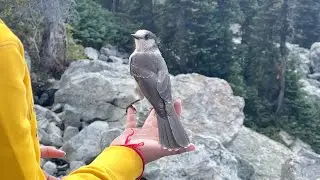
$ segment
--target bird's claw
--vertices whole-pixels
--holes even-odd
[[[132,104],[131,104],[127,106],[126,109],[126,115],[128,113],[128,109],[131,108],[135,109],[134,110],[135,113],[136,111],[136,107]]]

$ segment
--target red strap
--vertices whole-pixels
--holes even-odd
[[[143,142],[136,144],[129,144],[130,139],[129,138],[134,135],[134,131],[135,130],[131,129],[132,132],[128,135],[125,141],[125,144],[120,146],[123,146],[133,149],[141,158],[143,162],[143,170],[141,174],[137,179],[140,180],[142,178],[144,171],[145,165],[145,161],[139,148],[139,147],[144,145],[144,142]]]

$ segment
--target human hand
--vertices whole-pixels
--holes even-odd
[[[188,148],[184,148],[177,151],[170,151],[167,149],[162,148],[159,142],[158,127],[157,121],[154,108],[150,113],[145,122],[142,128],[136,128],[136,124],[137,124],[135,116],[135,111],[131,106],[127,112],[127,116],[126,127],[123,133],[112,142],[110,146],[125,145],[126,142],[127,144],[130,137],[130,144],[135,144],[139,151],[143,159],[145,164],[154,161],[163,157],[168,156],[175,155],[187,152],[194,151],[196,147],[192,143]],[[177,100],[174,104],[175,109],[179,117],[181,114],[182,108],[180,100]]]
[[[65,152],[63,151],[50,146],[41,146],[40,149],[41,154],[40,157],[43,158],[63,158],[61,157],[65,156]],[[53,176],[49,175],[45,172],[44,173],[45,175],[47,180],[58,180],[60,179]]]

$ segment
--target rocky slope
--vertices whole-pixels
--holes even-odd
[[[180,98],[183,104],[182,121],[187,130],[193,143],[198,147],[196,151],[177,156],[163,158],[146,166],[144,177],[149,180],[218,180],[222,179],[231,180],[281,180],[309,179],[314,180],[320,176],[320,162],[314,158],[319,159],[319,157],[303,146],[298,145],[305,153],[299,154],[296,147],[291,149],[243,126],[244,115],[243,110],[245,103],[243,98],[234,96],[230,85],[222,79],[205,77],[198,74],[183,74],[171,77],[174,98]],[[64,150],[67,154],[65,158],[60,160],[54,159],[42,160],[42,166],[50,174],[60,176],[91,162],[110,142],[122,132],[125,118],[125,106],[135,99],[133,88],[134,80],[129,76],[128,55],[120,53],[113,46],[107,46],[98,51],[89,48],[85,49],[89,60],[80,60],[73,62],[58,82],[52,81],[52,85],[48,91],[54,89],[54,104],[44,107],[38,105],[35,107],[38,119],[38,131],[41,144],[53,145]],[[147,102],[141,102],[137,109],[140,113],[140,122],[145,117],[149,107]]]

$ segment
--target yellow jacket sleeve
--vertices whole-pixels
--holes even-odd
[[[73,172],[68,176],[62,180],[101,180],[134,180],[140,178],[143,172],[144,163],[136,151],[130,148],[121,146],[111,146],[104,150],[90,165],[82,167],[77,170]]]
[[[37,123],[33,107],[31,83],[28,69],[24,57],[24,52],[22,44],[18,38],[14,35],[4,23],[0,19],[0,175],[1,179],[24,180],[45,180],[46,178],[40,166],[40,145],[37,136]],[[68,180],[129,180],[138,178],[142,174],[144,165],[143,161],[137,152],[131,148],[120,146],[112,146],[104,150],[90,165],[79,168],[63,179]]]

